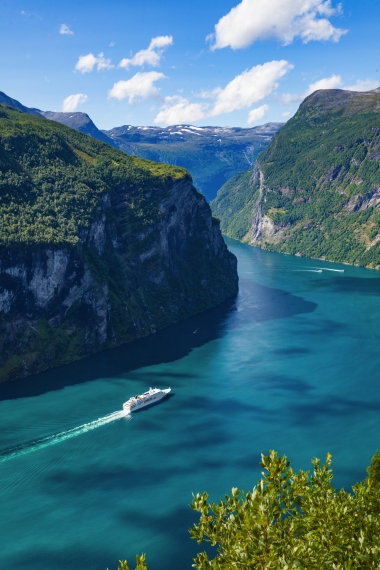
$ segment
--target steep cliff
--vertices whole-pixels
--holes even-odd
[[[216,305],[237,292],[236,259],[226,248],[217,222],[203,196],[194,189],[191,178],[185,170],[153,163],[127,155],[62,125],[0,106],[0,382],[34,373],[152,333],[159,329]]]
[[[229,181],[219,192],[212,205],[213,213],[220,218],[222,231],[226,234],[254,245],[281,252],[356,264],[380,268],[380,144],[380,89],[364,93],[335,90],[317,91],[305,100],[296,114],[275,137],[271,144],[259,157],[254,169]]]

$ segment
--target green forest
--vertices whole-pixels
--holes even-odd
[[[269,218],[275,230],[273,236],[264,236],[255,244],[270,250],[373,267],[380,267],[380,211],[377,205],[380,199],[380,95],[376,93],[361,93],[350,99],[346,92],[318,92],[305,100],[296,114],[275,137],[271,144],[259,157],[256,171],[260,169],[262,179],[260,196],[260,182],[253,170],[234,178],[222,187],[212,205],[213,213],[220,218],[222,231],[231,237],[249,242],[252,238],[250,232],[258,207],[262,215]]]
[[[175,179],[185,178],[188,174],[184,169],[156,163],[128,155],[94,139],[56,122],[23,113],[4,105],[0,106],[0,246],[8,247],[47,245],[74,245],[80,242],[80,229],[88,227],[102,195],[122,185],[126,189],[130,186],[148,189],[164,183],[168,178]],[[137,218],[143,215],[137,204],[130,204]]]

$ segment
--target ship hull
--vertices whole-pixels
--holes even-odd
[[[134,412],[138,411],[146,407],[151,406],[160,402],[161,401],[170,393],[171,389],[169,387],[168,389],[162,390],[160,395],[157,397],[153,399],[153,398],[149,400],[138,405],[132,407],[128,404],[127,403],[123,405],[123,408],[128,414]]]

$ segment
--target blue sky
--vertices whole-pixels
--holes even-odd
[[[0,90],[26,105],[53,111],[82,111],[88,113],[99,128],[107,129],[125,124],[143,125],[192,123],[196,125],[251,126],[271,121],[284,121],[296,111],[302,98],[317,88],[351,88],[366,90],[380,86],[380,0],[344,0],[340,3],[326,0],[193,0],[185,3],[172,0],[116,0],[85,2],[71,0],[50,2],[46,0],[0,0]]]

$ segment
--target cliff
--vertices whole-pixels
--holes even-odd
[[[222,231],[230,236],[267,249],[305,256],[380,268],[380,137],[380,88],[369,92],[352,92],[340,90],[324,90],[315,92],[304,101],[296,114],[275,137],[271,144],[259,157],[255,167],[224,185],[211,205],[215,215],[220,218]]]
[[[185,170],[158,164],[132,157],[60,124],[0,106],[0,382],[35,373],[152,333],[161,328],[217,305],[237,293],[236,258],[227,250],[221,235],[218,222],[213,218],[204,197],[194,189],[191,178]]]

